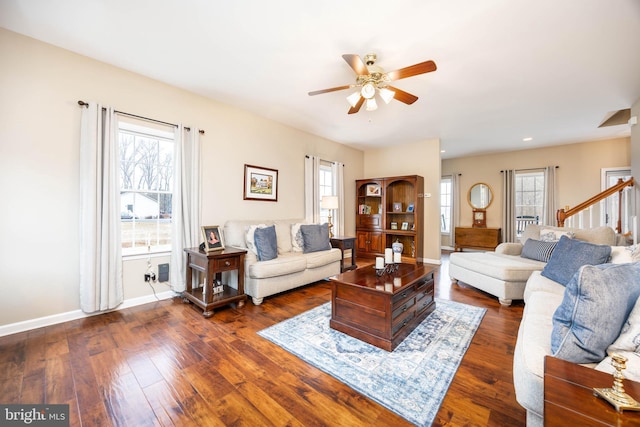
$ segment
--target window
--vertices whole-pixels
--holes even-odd
[[[440,198],[441,220],[441,233],[445,233],[447,234],[451,233],[452,204],[452,177],[442,177],[440,185]]]
[[[515,181],[515,196],[516,204],[515,208],[516,222],[516,234],[520,236],[528,224],[539,224],[543,216],[544,204],[545,179],[543,170],[538,170],[534,171],[520,172],[516,171]]]
[[[319,195],[320,197],[319,206],[323,196],[328,195],[335,195],[333,188],[334,186],[334,179],[333,175],[332,166],[330,162],[320,160],[319,181]],[[320,208],[320,222],[323,223],[329,222],[328,221],[329,210]],[[335,217],[331,219],[335,222]]]
[[[129,118],[123,118],[119,123],[119,137],[121,181],[120,197],[121,201],[121,238],[123,255],[131,255],[152,252],[163,252],[171,250],[172,197],[174,168],[174,129],[170,127],[136,122],[132,123]]]

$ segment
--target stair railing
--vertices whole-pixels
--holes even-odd
[[[605,190],[582,203],[570,209],[565,210],[564,208],[558,209],[556,215],[557,222],[559,227],[564,227],[565,220],[570,217],[609,197],[617,193],[619,198],[620,203],[618,203],[618,219],[616,227],[616,233],[622,233],[622,194],[624,189],[628,186],[634,186],[634,179],[632,176],[629,180],[624,181],[620,178],[615,185]]]

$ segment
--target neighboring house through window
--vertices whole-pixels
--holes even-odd
[[[171,251],[172,196],[174,172],[174,131],[173,127],[142,122],[126,118],[119,122],[119,138],[121,181],[121,236],[123,256],[130,255]]]

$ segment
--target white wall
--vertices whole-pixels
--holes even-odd
[[[204,168],[202,221],[207,225],[223,225],[226,220],[238,218],[287,218],[304,216],[303,158],[306,153],[345,163],[345,182],[350,183],[363,176],[363,152],[282,125],[142,76],[0,29],[0,168],[0,193],[3,197],[0,219],[0,326],[79,309],[78,278],[79,125],[81,112],[77,100],[94,100],[122,111],[172,123],[181,123],[206,130],[203,140],[203,164],[216,166]],[[279,173],[278,202],[243,201],[244,163],[277,169]],[[143,280],[146,258],[124,263],[125,298],[129,299],[151,294],[151,290]],[[355,215],[346,215],[345,233],[354,235]],[[355,206],[355,192],[346,190],[346,206]],[[168,262],[168,257],[153,259],[154,269],[157,263]],[[166,285],[157,285],[158,292],[169,290]]]

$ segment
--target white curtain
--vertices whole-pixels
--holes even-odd
[[[344,164],[339,162],[332,162],[332,174],[334,178],[333,185],[334,183],[333,194],[338,197],[339,205],[334,219],[335,235],[340,236],[344,236],[344,221],[345,215],[344,192]]]
[[[451,176],[451,191],[452,195],[451,200],[452,205],[451,208],[450,231],[450,245],[455,248],[455,228],[460,222],[460,209],[462,201],[464,196],[460,192],[460,173],[453,173]]]
[[[504,170],[502,173],[502,181],[503,207],[502,218],[502,236],[503,242],[516,242],[515,211],[515,170]]]
[[[305,220],[309,223],[318,223],[320,219],[319,192],[319,177],[320,161],[319,157],[307,155],[305,158],[305,189],[304,193],[305,203]]]
[[[120,214],[120,181],[118,127],[114,109],[89,102],[87,108],[82,108],[80,148],[80,303],[82,311],[89,313],[113,309],[123,302]]]
[[[556,225],[557,198],[556,181],[556,166],[549,166],[545,168],[544,174],[545,180],[544,197],[544,201],[543,208],[544,206],[543,216],[541,224],[548,225]]]
[[[170,278],[172,291],[179,292],[186,290],[185,278],[186,258],[184,248],[198,247],[200,240],[201,190],[201,153],[200,134],[198,129],[191,128],[190,132],[179,124],[175,132],[175,149],[174,153],[175,173],[172,206],[172,244]]]

